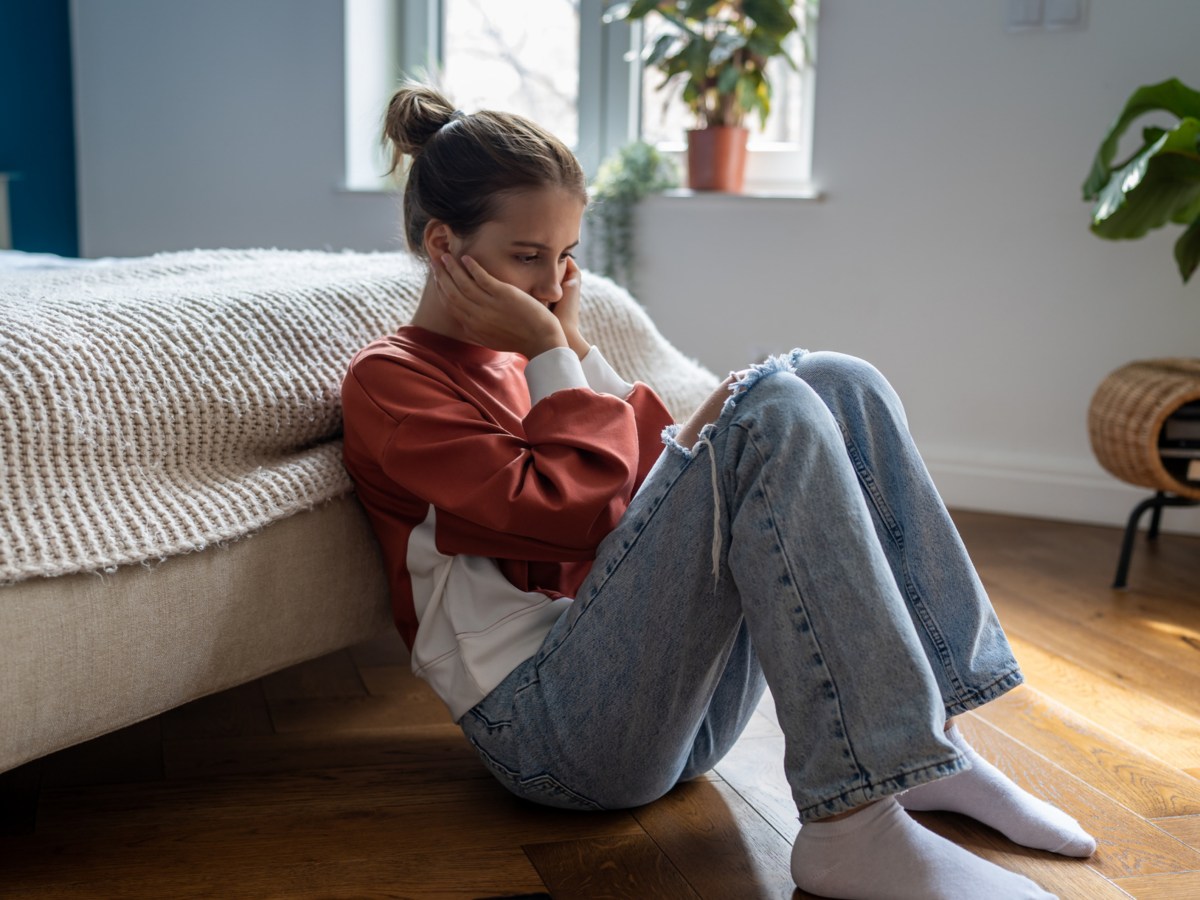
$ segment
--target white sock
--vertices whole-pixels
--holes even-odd
[[[894,798],[888,797],[838,821],[804,823],[793,847],[791,867],[794,880],[800,889],[823,897],[862,900],[962,900],[966,898],[987,898],[991,900],[1051,900],[1055,898],[1029,879],[992,864],[928,830],[904,813]]]
[[[898,802],[906,809],[917,811],[942,810],[964,814],[994,828],[1017,844],[1074,857],[1089,857],[1096,850],[1096,842],[1072,817],[1022,789],[976,752],[954,726],[945,734],[972,763],[972,768],[940,780],[923,784],[897,795]]]

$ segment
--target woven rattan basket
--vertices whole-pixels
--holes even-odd
[[[1131,363],[1111,373],[1098,387],[1091,402],[1088,418],[1091,446],[1100,464],[1115,476],[1127,482],[1193,499],[1200,499],[1200,484],[1185,482],[1173,476],[1165,467],[1158,451],[1159,434],[1166,419],[1181,406],[1200,399],[1200,359],[1165,358]]]

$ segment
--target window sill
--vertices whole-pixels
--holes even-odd
[[[397,195],[402,193],[402,186],[389,186],[383,183],[375,184],[348,184],[343,182],[334,186],[335,193],[357,195]]]
[[[647,196],[645,203],[659,201],[673,204],[684,201],[691,202],[707,202],[719,205],[763,201],[822,202],[826,199],[824,194],[812,185],[794,188],[747,189],[740,193],[731,193],[712,191],[695,191],[685,188],[673,189]],[[402,187],[391,187],[339,184],[334,187],[335,193],[355,195],[383,195],[396,196],[402,193]]]
[[[738,203],[763,200],[772,201],[823,201],[826,197],[815,186],[805,185],[796,187],[776,188],[761,188],[749,187],[740,193],[732,193],[712,191],[694,191],[686,188],[674,189],[650,196],[647,200],[659,200],[670,203],[682,201],[710,201],[717,204]]]

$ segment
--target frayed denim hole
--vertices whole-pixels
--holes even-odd
[[[810,351],[798,348],[787,353],[769,356],[762,362],[751,366],[743,377],[732,383],[729,388],[730,396],[724,404],[722,412],[732,409],[748,391],[764,377],[782,372],[794,374],[801,358]]]
[[[692,449],[684,446],[678,439],[678,435],[682,428],[681,423],[674,423],[665,427],[661,433],[661,439],[668,451],[672,451],[680,455],[685,459],[690,461],[693,457]]]

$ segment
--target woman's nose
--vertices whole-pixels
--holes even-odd
[[[563,293],[561,285],[556,275],[558,273],[553,273],[540,279],[535,286],[534,294],[537,299],[546,303],[557,303],[562,297]]]

